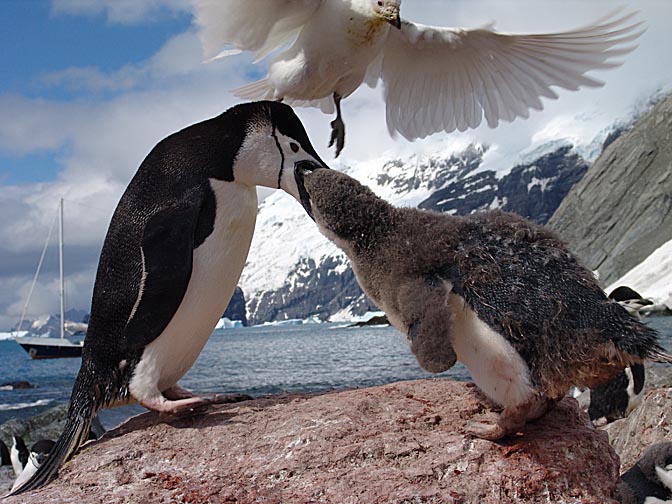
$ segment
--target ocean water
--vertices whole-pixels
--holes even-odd
[[[214,332],[193,367],[180,382],[182,386],[198,393],[241,393],[256,397],[271,394],[324,391],[377,385],[391,382],[432,376],[421,369],[409,349],[404,336],[391,327],[349,328],[333,324],[307,324],[303,325],[262,326],[247,328],[218,330]],[[0,424],[12,418],[27,418],[68,400],[80,363],[79,358],[40,360],[32,360],[21,347],[12,341],[0,341],[0,383],[25,379],[35,385],[35,389],[17,390],[0,390]],[[104,411],[100,413],[101,420],[108,429],[129,416],[146,411],[141,406],[133,405]],[[458,379],[468,379],[468,371],[459,365],[443,374]]]
[[[433,376],[421,370],[409,349],[404,336],[391,327],[347,328],[331,324],[308,324],[289,326],[266,326],[215,331],[193,367],[181,381],[181,385],[198,393],[242,393],[257,397],[262,395],[301,392],[313,392],[362,387]],[[68,400],[81,359],[32,360],[14,341],[0,341],[0,383],[18,380],[26,380],[35,385],[35,389],[19,390],[0,390],[0,424],[12,418],[27,418]],[[144,408],[135,405],[101,411],[101,421],[109,429],[133,414],[144,412]],[[660,332],[662,345],[672,352],[672,317],[653,317],[645,321]],[[469,380],[468,371],[460,363],[441,375],[460,380]]]

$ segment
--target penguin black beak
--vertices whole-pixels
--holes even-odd
[[[396,28],[401,30],[402,24],[400,15],[396,15],[398,16],[394,19],[390,21],[390,24]]]
[[[315,220],[313,215],[310,197],[305,187],[304,179],[305,175],[317,169],[323,169],[327,168],[326,165],[321,165],[313,161],[305,160],[295,163],[294,171],[295,179],[299,193],[300,201],[302,205],[312,220]]]

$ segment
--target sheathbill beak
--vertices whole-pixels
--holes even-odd
[[[310,197],[305,187],[304,179],[305,175],[317,169],[328,169],[327,165],[308,160],[303,160],[295,163],[294,171],[295,179],[299,193],[300,201],[302,205],[310,217],[314,220],[310,198]]]
[[[386,21],[396,28],[401,30],[402,23],[399,10],[398,8],[393,8],[388,10],[384,13],[384,17]]]

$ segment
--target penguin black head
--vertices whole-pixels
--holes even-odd
[[[316,222],[321,232],[340,246],[347,242],[357,242],[364,245],[379,229],[388,229],[394,218],[396,210],[391,205],[374,194],[370,189],[348,175],[332,170],[309,170],[299,164],[295,169],[296,184],[298,188],[300,202],[306,211]]]
[[[39,464],[43,462],[46,457],[48,457],[56,442],[46,439],[41,439],[32,445],[31,450],[31,456],[34,456]]]
[[[241,146],[236,155],[233,167],[233,177],[237,182],[283,189],[298,199],[299,195],[294,176],[294,169],[298,164],[307,169],[328,168],[314,149],[300,120],[288,105],[277,102],[262,101],[239,105],[229,110],[227,114],[237,117],[245,123],[245,136]]]
[[[9,450],[5,443],[1,440],[0,441],[0,465],[11,465],[11,460]]]

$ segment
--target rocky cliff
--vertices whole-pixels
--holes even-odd
[[[667,96],[630,129],[611,143],[564,199],[548,224],[570,242],[572,250],[581,257],[587,267],[599,272],[601,281],[606,285],[615,281],[641,262],[656,249],[672,238],[672,96]]]
[[[479,396],[470,384],[440,380],[422,380],[322,395],[267,398],[215,408],[202,415],[167,422],[150,413],[135,417],[96,442],[88,443],[49,486],[29,494],[6,500],[7,504],[57,502],[65,504],[148,502],[219,503],[332,503],[344,504],[421,503],[504,504],[514,503],[615,504],[619,462],[604,433],[593,428],[573,399],[565,399],[543,419],[527,427],[525,434],[499,443],[470,438],[462,432],[467,421],[486,412]]]
[[[244,293],[241,287],[237,286],[231,299],[223,315],[230,320],[240,320],[244,326],[248,325],[246,309],[246,302]]]

